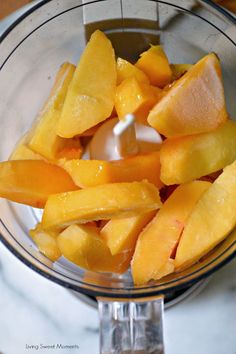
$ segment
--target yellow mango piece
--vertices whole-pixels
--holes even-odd
[[[53,261],[53,262],[59,260],[57,259],[61,257],[61,252],[59,248],[57,243],[57,239],[58,233],[54,231],[50,231],[44,232],[46,231],[42,230],[40,223],[39,225],[37,225],[35,229],[30,230],[29,233],[33,240],[36,244],[38,247],[40,252],[46,256],[48,258]]]
[[[145,179],[156,186],[158,189],[162,188],[163,184],[160,180],[160,152],[152,152],[150,153],[142,154],[120,160],[114,161],[90,160],[80,160],[62,161],[61,167],[62,167],[66,170],[73,180],[75,184],[82,188],[92,187],[108,183],[141,181]]]
[[[62,159],[66,160],[64,161],[76,159],[80,159],[83,152],[83,149],[81,145],[80,140],[77,136],[76,138],[67,139],[63,139],[64,141],[63,147],[58,151],[57,156],[56,155],[57,160]]]
[[[136,64],[137,67],[145,73],[148,77],[152,85],[162,88],[170,83],[172,76],[172,72],[169,63],[168,59],[162,47],[158,45],[154,45],[146,51],[142,53],[139,59]]]
[[[147,223],[151,221],[152,218],[156,215],[156,211],[151,211],[151,212],[139,214],[139,215],[127,218],[111,219],[101,230],[100,235],[104,240],[113,255],[119,254],[119,253],[131,251],[133,253],[137,239],[139,234]]]
[[[43,216],[42,223],[44,229],[51,228],[61,228],[76,223],[84,223],[95,220],[107,220],[112,218],[121,217],[132,216],[140,213],[158,209],[161,205],[158,189],[155,186],[147,182],[133,182],[131,183],[116,183],[103,185],[89,188],[73,192],[51,195],[48,199],[47,203],[45,207]]]
[[[236,207],[236,161],[225,168],[223,172],[215,181],[200,199],[194,208],[188,220],[178,246],[175,261],[175,266],[178,270],[184,268],[198,261],[201,257],[205,255],[217,245],[226,238],[228,234],[232,231],[236,224],[236,215],[235,211]]]
[[[60,119],[57,128],[57,134],[62,137],[66,138],[70,138],[82,133],[94,126],[103,121],[111,115],[114,105],[114,101],[117,75],[116,72],[116,63],[114,51],[111,43],[105,35],[101,31],[97,30],[92,35],[81,57],[75,72],[65,101]]]
[[[221,124],[227,120],[227,114],[225,104],[224,90],[222,82],[220,63],[215,54],[209,54],[202,59],[197,63],[173,85],[163,98],[157,103],[151,111],[148,117],[148,123],[160,133],[167,137],[173,137],[197,134],[207,132],[215,129]]]
[[[145,73],[141,70],[137,68],[137,67],[126,60],[122,59],[123,58],[118,58],[117,61],[117,85],[120,85],[123,80],[133,77],[139,82],[148,84],[150,83],[149,79]]]
[[[197,202],[208,188],[211,184],[209,182],[201,181],[195,181],[177,187],[177,188],[166,201],[160,210],[150,223],[146,227],[140,235],[137,242],[131,266],[133,279],[135,284],[144,284],[152,279],[156,280],[167,274],[162,274],[162,270],[163,270],[179,240],[181,234],[185,226],[187,219]]]
[[[9,160],[43,160],[44,158],[40,155],[31,150],[26,143],[26,139],[24,136],[17,144],[14,149],[9,158]]]
[[[192,68],[193,65],[191,64],[172,64],[170,65],[172,72],[172,81],[177,80],[181,77],[187,72],[188,72],[190,68]]]
[[[82,188],[87,188],[105,184],[111,183],[111,168],[112,164],[108,161],[92,160],[79,160],[75,159],[70,161],[66,161],[62,160],[60,166],[64,168],[71,177],[76,185]]]
[[[23,160],[17,161],[0,162],[0,197],[17,202],[33,206],[39,208],[43,208],[49,195],[61,192],[71,191],[78,189],[73,182],[70,176],[61,168],[43,161]]]
[[[94,228],[83,225],[71,225],[60,234],[57,240],[62,255],[72,262],[85,269],[93,271],[123,273],[128,269],[132,255],[128,253],[112,256],[109,249]]]
[[[115,101],[115,108],[118,115],[119,119],[123,119],[128,113],[133,113],[138,121],[142,123],[147,123],[147,117],[152,107],[159,101],[162,96],[162,90],[145,83],[138,82],[134,76],[125,80],[117,87]]]
[[[56,159],[59,151],[63,149],[68,142],[57,135],[56,130],[69,85],[72,79],[75,70],[75,66],[69,63],[64,63],[61,67],[57,74],[55,82],[49,97],[43,109],[40,113],[37,119],[27,137],[29,146],[32,150],[50,160]]]
[[[160,153],[161,165],[161,180],[167,185],[185,183],[220,170],[231,163],[236,159],[236,123],[229,120],[218,128],[211,132],[197,135],[182,137],[178,138],[166,139],[162,145]]]

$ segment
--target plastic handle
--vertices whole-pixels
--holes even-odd
[[[98,303],[100,322],[100,354],[135,354],[164,354],[163,333],[163,297],[159,297],[157,298],[127,299],[114,299],[98,298]]]

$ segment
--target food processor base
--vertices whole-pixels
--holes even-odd
[[[166,294],[164,298],[164,304],[165,310],[170,308],[178,304],[183,301],[196,296],[204,289],[211,279],[209,277],[206,279],[204,279],[191,286],[185,287],[183,289],[172,292]],[[72,294],[80,300],[86,304],[96,309],[97,309],[98,305],[96,298],[92,296],[86,295],[73,291],[71,291]]]

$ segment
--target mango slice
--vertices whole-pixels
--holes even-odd
[[[193,65],[191,64],[172,64],[170,65],[172,72],[172,79],[173,81],[177,80],[187,72],[188,72],[190,68],[192,68]]]
[[[152,107],[159,101],[162,96],[162,90],[148,84],[139,82],[133,77],[132,77],[125,80],[118,86],[116,91],[115,106],[116,111],[118,115],[119,119],[123,119],[127,114],[132,113],[134,114],[138,122],[145,124],[147,124],[147,117]]]
[[[101,31],[97,30],[92,35],[81,57],[70,85],[57,128],[57,134],[62,137],[66,138],[70,138],[82,133],[94,126],[103,121],[111,115],[113,109],[117,76],[116,71],[116,63],[114,51],[111,43],[105,35]]]
[[[43,254],[53,262],[58,260],[61,256],[62,255],[57,243],[57,241],[58,233],[53,231],[48,231],[46,232],[42,229],[40,224],[38,224],[35,228],[35,229],[30,230],[29,233],[32,238],[38,247],[41,253]]]
[[[228,121],[212,132],[178,138],[166,139],[162,145],[160,154],[161,164],[161,180],[167,185],[184,183],[205,176],[222,169],[231,163],[236,159],[236,123],[229,120]]]
[[[128,253],[112,256],[109,249],[94,228],[83,225],[71,225],[60,234],[57,240],[62,255],[75,264],[88,270],[95,271],[105,272],[124,273],[128,268],[132,255]]]
[[[44,158],[40,155],[36,153],[28,147],[27,143],[26,142],[26,137],[24,137],[18,142],[9,158],[9,160],[44,160]]]
[[[0,197],[20,203],[26,204],[38,208],[43,208],[49,196],[49,195],[62,192],[70,191],[78,189],[73,182],[70,176],[60,167],[41,161],[25,160],[23,161],[9,161],[0,163]]]
[[[118,58],[117,61],[117,85],[120,85],[123,80],[133,77],[139,82],[149,84],[150,82],[148,77],[143,71],[139,69],[134,65],[129,62],[128,61],[121,58]]]
[[[44,108],[40,113],[30,132],[28,134],[28,145],[32,150],[50,160],[55,160],[59,151],[63,149],[68,142],[60,137],[56,133],[56,129],[61,113],[69,85],[73,76],[75,70],[75,66],[69,63],[64,63],[61,67],[57,74],[55,82],[49,97]]]
[[[147,182],[134,182],[132,183],[119,183],[107,184],[77,191],[53,195],[49,197],[45,207],[43,216],[42,223],[44,229],[51,228],[60,228],[77,223],[84,223],[95,220],[107,220],[112,218],[133,216],[140,213],[158,209],[161,205],[158,189],[155,186]]]
[[[83,152],[83,150],[82,146],[78,137],[74,138],[68,139],[62,139],[65,140],[63,145],[64,145],[58,152],[56,158],[58,159],[56,160],[62,159],[66,160],[64,161],[76,159],[80,159]]]
[[[176,245],[185,226],[187,220],[196,203],[201,197],[204,192],[208,189],[211,184],[209,182],[199,181],[195,181],[184,185],[179,186],[171,195],[151,222],[146,227],[140,235],[137,242],[131,266],[133,278],[135,284],[144,284],[152,279],[156,280],[164,276],[162,272]]]
[[[139,215],[127,218],[111,219],[102,229],[100,233],[101,237],[103,238],[110,250],[113,255],[119,254],[119,253],[131,251],[134,252],[136,242],[139,235],[142,230],[146,224],[150,222],[152,218],[156,215],[156,211],[151,211],[151,212],[140,214]]]
[[[150,153],[142,154],[135,156],[126,158],[122,160],[113,161],[91,160],[80,160],[62,161],[61,166],[66,170],[73,180],[75,184],[82,188],[92,187],[108,183],[141,181],[145,179],[156,186],[159,190],[164,184],[160,181],[160,152],[152,152]]]
[[[202,59],[196,64],[181,78],[176,82],[156,106],[153,108],[148,117],[148,123],[160,133],[167,137],[173,137],[178,136],[191,135],[210,131],[217,128],[222,123],[226,121],[227,116],[220,64],[218,59],[215,54],[209,54]]]
[[[158,45],[150,47],[146,52],[142,53],[139,59],[135,65],[144,72],[148,77],[152,85],[162,88],[170,83],[172,76],[172,72],[169,63],[168,59],[162,47]]]
[[[175,268],[182,269],[198,261],[202,256],[206,254],[222,241],[232,231],[236,224],[236,215],[235,211],[236,207],[236,160],[234,163],[226,167],[223,172],[215,181],[197,203],[188,220],[184,231],[180,240],[176,255],[175,264]]]

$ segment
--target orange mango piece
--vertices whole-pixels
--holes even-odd
[[[90,160],[80,160],[62,161],[61,167],[62,167],[66,170],[73,180],[75,184],[82,188],[92,187],[108,183],[129,182],[146,180],[155,185],[158,189],[162,188],[163,184],[160,179],[160,152],[152,152],[150,153],[142,154],[120,160],[114,161]]]
[[[154,45],[146,51],[142,53],[139,59],[136,64],[137,67],[145,73],[148,77],[152,85],[157,86],[163,88],[170,83],[172,76],[172,72],[169,63],[168,59],[162,47],[158,45]]]
[[[148,84],[150,83],[149,79],[145,73],[134,65],[132,64],[128,61],[121,58],[118,58],[117,61],[117,85],[120,85],[123,80],[133,77],[139,82]]]
[[[57,127],[57,134],[62,137],[66,138],[70,138],[82,133],[94,126],[103,121],[111,115],[113,109],[117,76],[116,71],[116,63],[114,51],[111,43],[105,35],[101,31],[97,30],[92,35],[81,57],[71,82]]]
[[[70,176],[60,167],[41,161],[26,160],[22,161],[9,161],[0,163],[0,197],[39,208],[43,208],[49,196],[49,195],[62,192],[70,191],[78,189],[73,182]]]
[[[132,255],[129,253],[113,256],[103,240],[95,229],[91,227],[83,225],[71,225],[62,232],[57,239],[58,245],[64,257],[65,257],[72,262],[85,269],[93,271],[123,273],[128,269]]]
[[[163,98],[154,107],[151,111],[148,117],[148,123],[160,133],[167,137],[173,137],[197,134],[210,131],[215,129],[221,124],[227,120],[227,116],[220,64],[218,59],[215,54],[209,54],[202,59],[197,63],[173,85]]]
[[[170,139],[166,139],[162,145],[160,153],[161,165],[161,180],[167,185],[184,183],[213,173],[222,169],[231,163],[236,159],[236,122],[228,120],[227,122],[211,132],[196,135]]]
[[[58,136],[56,132],[57,123],[58,123],[66,96],[68,88],[73,76],[75,70],[75,66],[69,63],[64,63],[58,71],[54,85],[52,89],[49,97],[44,107],[40,113],[36,121],[30,131],[27,135],[27,139],[28,145],[32,150],[50,160],[55,160],[59,152],[67,146],[68,141]]]
[[[139,82],[133,77],[132,77],[125,80],[117,87],[115,101],[115,108],[118,115],[119,119],[123,119],[127,114],[131,113],[135,114],[137,121],[141,123],[147,123],[147,117],[152,107],[159,101],[162,96],[162,90],[145,83]]]
[[[105,184],[100,186],[88,188],[77,191],[52,195],[49,197],[44,210],[42,221],[42,225],[44,229],[51,228],[62,228],[71,224],[79,223],[80,224],[95,220],[108,220],[112,218],[133,216],[140,213],[158,209],[161,205],[158,189],[155,186],[147,182],[133,182],[131,183],[121,183]]]
[[[188,72],[190,68],[192,68],[193,65],[191,64],[172,64],[170,65],[172,72],[172,79],[173,81],[177,80],[181,77],[187,72]]]
[[[26,137],[23,137],[17,144],[14,149],[9,158],[9,160],[44,160],[44,158],[40,155],[36,153],[28,147],[27,143],[26,142]]]
[[[139,235],[142,230],[146,224],[150,222],[152,218],[156,215],[156,211],[151,211],[151,212],[139,214],[139,215],[128,218],[112,219],[101,229],[100,235],[104,240],[113,255],[115,255],[124,252],[134,252],[136,242]]]
[[[189,266],[196,262],[210,251],[217,245],[226,238],[229,233],[236,227],[236,215],[235,211],[236,207],[236,160],[231,165],[227,166],[222,173],[202,196],[194,208],[187,222],[178,246],[175,261],[175,265],[176,269],[180,270]]]
[[[176,245],[185,226],[187,219],[198,201],[211,184],[209,182],[199,181],[195,181],[177,187],[177,188],[165,202],[160,210],[150,223],[146,227],[140,235],[136,244],[135,252],[133,257],[131,266],[133,278],[135,284],[144,284],[152,279],[156,280],[167,274],[162,274],[162,271],[171,256],[172,252]]]
[[[76,138],[67,139],[63,139],[65,140],[63,148],[57,153],[57,160],[61,159],[70,160],[76,159],[80,159],[83,152],[83,149],[81,145],[80,140],[77,136]]]
[[[61,252],[58,246],[57,241],[58,233],[54,231],[48,231],[46,232],[42,229],[40,224],[38,224],[35,228],[35,229],[30,230],[29,233],[33,240],[35,242],[39,249],[39,251],[52,261],[57,261],[61,256]]]

